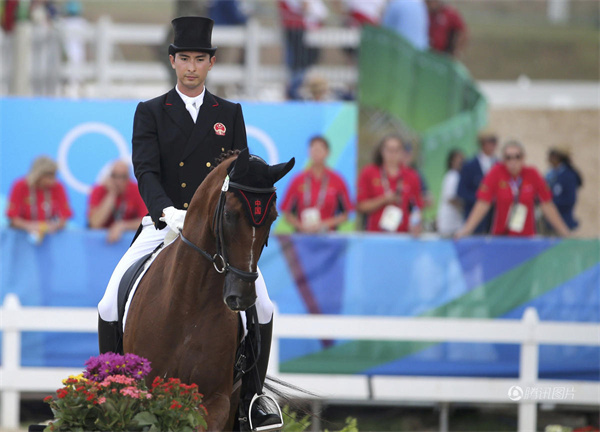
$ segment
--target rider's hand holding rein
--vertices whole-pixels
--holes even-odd
[[[172,206],[163,209],[163,216],[159,218],[160,221],[165,222],[170,229],[176,233],[182,230],[186,213],[186,211],[178,209]]]

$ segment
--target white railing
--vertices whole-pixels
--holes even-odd
[[[538,348],[540,344],[600,346],[600,324],[557,322],[540,322],[535,308],[527,308],[522,320],[459,319],[451,318],[408,318],[337,316],[277,315],[270,364],[270,374],[319,395],[319,399],[351,402],[365,400],[385,402],[426,402],[519,403],[519,431],[536,431],[537,403],[544,402],[560,404],[600,405],[600,384],[596,382],[538,380]],[[421,377],[307,374],[282,374],[278,372],[279,338],[339,339],[437,342],[441,341],[521,344],[519,379]],[[20,392],[53,392],[60,386],[61,380],[70,374],[80,373],[82,369],[21,367],[21,332],[28,331],[96,332],[97,312],[95,308],[68,308],[22,307],[14,294],[8,294],[0,311],[0,329],[3,333],[2,352],[2,365],[0,369],[1,427],[13,428],[18,426]],[[552,395],[546,389],[559,389],[559,398],[546,398],[540,399],[540,395]],[[536,392],[537,398],[527,396],[527,389],[544,389],[545,393]],[[518,389],[511,400],[508,390],[517,386],[523,391],[519,399]],[[298,392],[297,396],[306,399],[307,395]]]
[[[75,78],[93,85],[92,96],[101,97],[129,97],[131,92],[150,84],[172,86],[166,65],[158,61],[139,62],[121,60],[117,54],[119,44],[158,47],[162,48],[166,63],[167,51],[166,41],[168,25],[143,24],[125,24],[112,22],[108,16],[103,16],[95,23],[91,23],[81,29],[76,36],[88,46],[92,57],[82,65],[75,65],[65,62],[62,66],[61,76],[68,82]],[[225,84],[238,84],[243,90],[243,97],[255,99],[263,88],[279,84],[283,87],[287,74],[284,64],[276,64],[266,61],[263,48],[275,48],[284,51],[282,34],[280,28],[263,26],[255,19],[250,19],[245,26],[215,26],[212,39],[214,45],[220,48],[235,47],[244,49],[244,63],[216,63],[214,72],[209,75],[210,86]],[[306,43],[311,46],[322,48],[335,48],[356,47],[359,43],[359,30],[352,28],[325,28],[311,31],[307,34]],[[326,66],[322,65],[310,68],[334,84],[351,84],[357,81],[357,68],[350,65]],[[63,40],[74,36],[69,29],[57,27]],[[20,64],[14,66],[14,70],[22,74],[24,66]],[[29,32],[19,32],[20,37],[26,38]],[[20,26],[31,26],[31,23],[23,22]],[[20,52],[20,57],[27,57]]]

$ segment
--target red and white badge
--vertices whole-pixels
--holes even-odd
[[[226,127],[221,123],[216,123],[214,126],[215,133],[220,136],[224,136],[226,131]]]

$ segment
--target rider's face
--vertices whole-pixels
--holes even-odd
[[[203,91],[206,78],[209,70],[211,70],[215,62],[216,57],[210,57],[209,53],[189,51],[175,53],[175,57],[170,56],[171,64],[176,73],[179,88],[185,95],[188,91],[190,96],[197,96]]]

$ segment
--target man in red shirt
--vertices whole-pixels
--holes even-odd
[[[418,174],[412,169],[406,165],[407,156],[403,141],[398,136],[388,136],[382,140],[376,151],[374,163],[366,166],[361,173],[358,182],[357,210],[366,214],[366,231],[409,232],[418,233],[420,229],[420,217],[415,217],[423,207],[420,182]]]
[[[540,207],[545,217],[561,236],[567,236],[571,233],[552,202],[552,195],[545,181],[534,167],[524,166],[524,160],[525,154],[523,146],[517,141],[509,141],[503,147],[503,163],[496,164],[484,178],[477,193],[477,201],[465,224],[455,236],[459,238],[470,235],[489,210],[493,202],[495,207],[491,234],[496,235],[521,236],[531,236],[536,234],[535,227],[535,208],[536,200],[540,202]]]
[[[348,214],[352,207],[346,185],[343,178],[326,166],[326,160],[329,154],[329,144],[323,136],[315,136],[310,141],[309,147],[311,166],[293,179],[285,195],[282,208],[286,219],[298,232],[311,233],[334,230],[348,218]]]
[[[11,189],[7,214],[11,227],[29,232],[36,243],[40,243],[45,234],[55,232],[63,228],[72,214],[64,187],[56,178],[57,166],[53,160],[45,156],[41,156],[35,159],[27,176],[16,181]]]
[[[109,174],[103,184],[95,186],[90,195],[89,201],[88,220],[89,227],[93,229],[108,228],[108,241],[112,243],[120,240],[125,231],[137,229],[142,219],[148,212],[138,190],[137,184],[130,180],[129,167],[125,161],[116,161],[112,166]]]
[[[460,14],[453,8],[444,3],[442,0],[426,0],[427,7],[429,12],[429,37],[430,47],[434,50],[455,56],[459,56],[466,44],[467,40],[467,28]]]

